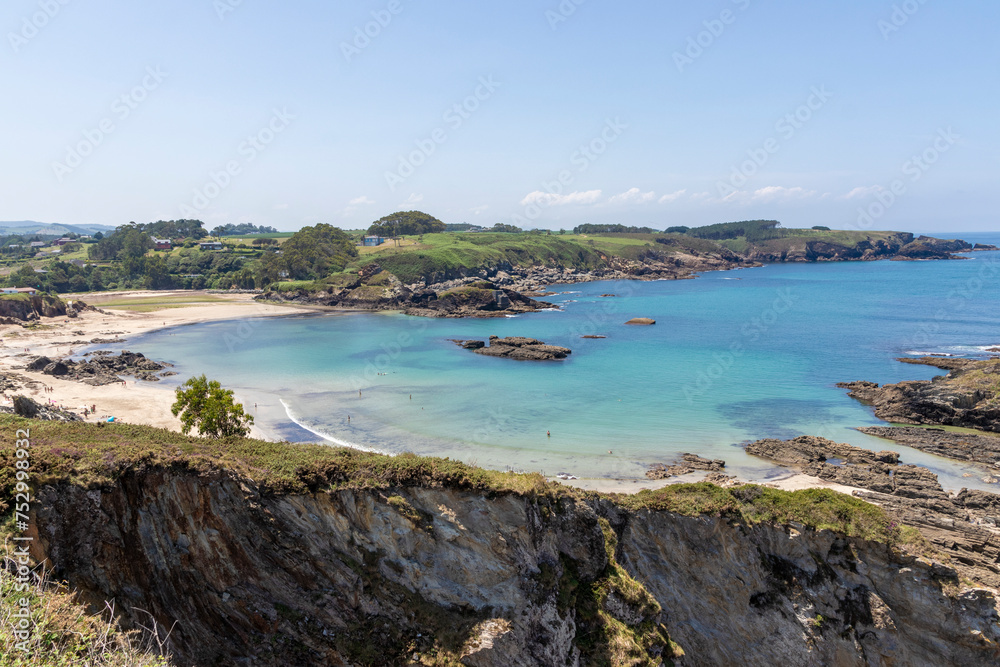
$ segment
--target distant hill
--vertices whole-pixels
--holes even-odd
[[[27,220],[28,221],[0,221],[0,235],[27,235],[36,234],[60,236],[71,232],[79,234],[93,234],[99,231],[104,232],[113,231],[116,227],[107,225],[80,225],[57,223],[45,223]]]

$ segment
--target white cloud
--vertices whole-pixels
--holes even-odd
[[[883,190],[882,186],[876,185],[871,186],[862,186],[856,187],[841,197],[845,199],[865,198],[877,194]]]
[[[806,190],[800,187],[787,188],[782,186],[767,186],[754,191],[751,199],[757,201],[778,201],[809,198],[817,194],[816,191]]]
[[[815,197],[818,193],[812,190],[807,190],[801,187],[767,186],[753,191],[734,191],[723,197],[722,201],[739,203],[762,202],[768,203],[793,201],[806,199]]]
[[[489,205],[482,205],[478,206],[468,209],[476,215],[480,215],[479,214],[485,211],[489,208]]]
[[[424,198],[424,194],[411,193],[409,197],[403,202],[398,206],[401,208],[414,204],[420,203]]]
[[[366,196],[362,196],[356,198],[349,201],[350,206],[364,205],[368,205],[375,204],[375,202]]]
[[[536,204],[544,206],[577,204],[582,205],[592,204],[598,201],[602,192],[601,190],[591,190],[589,191],[578,191],[564,195],[535,191],[530,193],[521,200],[520,204],[524,206],[532,204]]]
[[[638,187],[634,187],[622,193],[613,196],[609,199],[609,203],[616,203],[635,202],[640,203],[652,201],[655,197],[655,192],[651,191],[643,194]]]
[[[666,203],[674,201],[678,199],[688,191],[686,189],[682,189],[675,192],[663,195],[658,201],[658,203]]]

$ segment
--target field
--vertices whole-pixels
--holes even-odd
[[[226,300],[203,292],[195,292],[179,295],[173,292],[166,292],[161,296],[142,296],[131,298],[109,293],[107,300],[96,296],[89,299],[87,304],[106,309],[121,310],[133,312],[151,312],[171,308],[178,308],[196,304],[224,302]]]

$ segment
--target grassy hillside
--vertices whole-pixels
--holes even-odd
[[[496,265],[503,261],[522,266],[560,266],[583,270],[590,270],[606,265],[613,256],[633,261],[652,251],[660,255],[678,253],[703,254],[720,251],[718,242],[677,234],[614,234],[594,235],[580,234],[440,233],[404,239],[399,247],[391,242],[376,248],[364,248],[355,265],[359,267],[372,262],[377,262],[405,283],[414,282],[431,273]]]
[[[361,266],[374,261],[406,283],[418,281],[430,273],[490,266],[506,261],[516,265],[559,265],[583,269],[592,269],[605,264],[606,258],[597,247],[564,236],[535,234],[442,233],[423,235],[417,244],[397,248],[388,244],[359,258],[357,264]]]

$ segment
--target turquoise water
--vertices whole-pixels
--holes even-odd
[[[965,261],[790,264],[705,274],[691,281],[605,282],[553,287],[563,293],[548,298],[562,310],[487,320],[413,318],[397,314],[341,313],[201,324],[156,332],[130,341],[128,348],[177,364],[178,381],[202,372],[232,388],[248,406],[257,404],[258,425],[273,436],[298,441],[322,439],[390,452],[407,451],[453,457],[490,467],[570,473],[583,477],[640,478],[650,463],[670,461],[683,451],[726,460],[731,473],[764,480],[781,470],[744,454],[738,443],[753,439],[814,434],[871,448],[898,448],[906,461],[931,466],[949,487],[976,486],[976,467],[962,467],[858,433],[854,427],[879,423],[868,408],[848,398],[835,382],[865,379],[881,383],[934,377],[942,371],[896,362],[894,357],[923,353],[982,355],[984,348],[1000,344],[1000,253],[975,253]],[[535,363],[489,358],[461,349],[448,338],[487,338],[490,334],[528,336],[574,349],[566,361]],[[655,327],[625,326],[624,321],[639,316],[657,319]],[[585,334],[606,335],[605,339],[580,339]],[[999,242],[993,234],[973,240]]]

